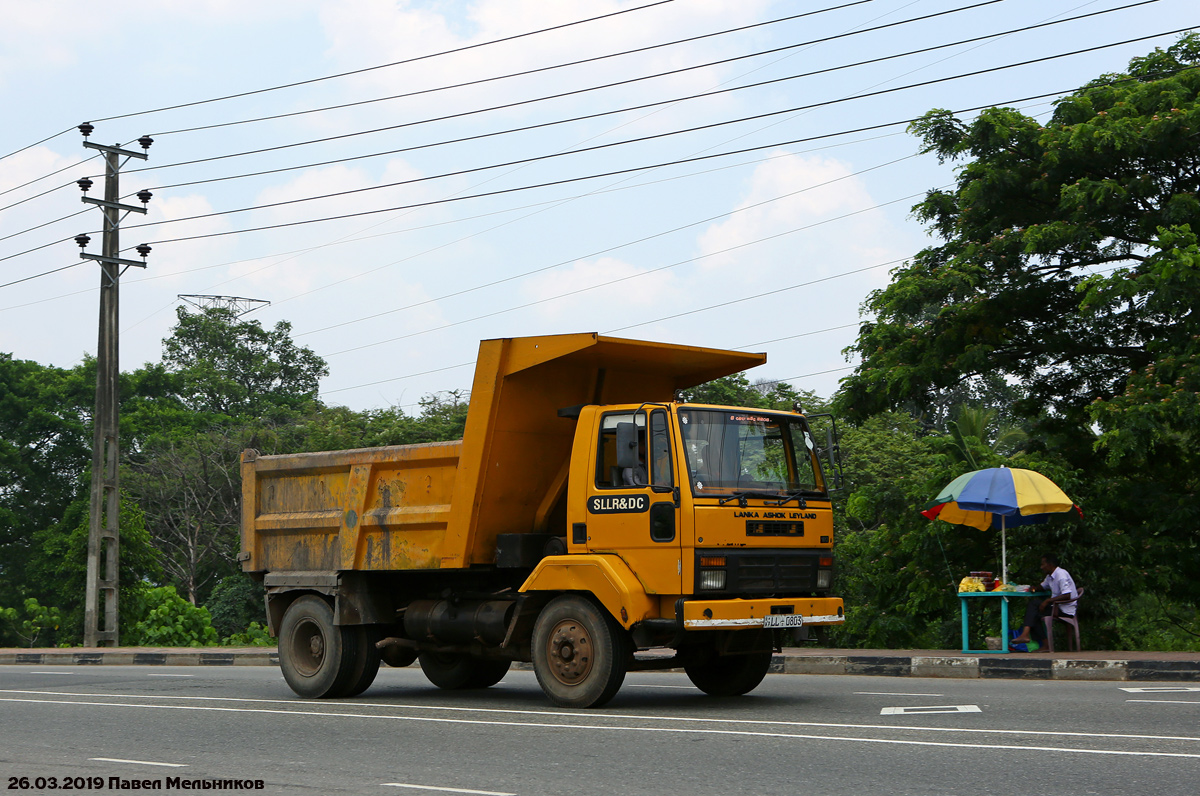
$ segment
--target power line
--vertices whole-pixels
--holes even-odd
[[[55,133],[40,140],[20,148],[0,157],[0,161],[20,153],[39,145],[45,143],[69,132],[75,129],[73,126],[57,133]]]
[[[89,207],[84,209],[50,221],[42,223],[8,235],[0,237],[0,241],[7,240],[69,219],[89,211]],[[14,257],[20,255],[11,255]]]
[[[609,187],[563,199],[552,199],[480,214],[420,225],[390,232],[321,244],[291,251],[274,253],[265,257],[297,256],[328,247],[394,235],[465,222],[502,214],[516,212],[536,207],[543,207],[600,194],[630,190],[658,184],[769,161],[780,158],[851,145],[893,136],[901,133],[888,133],[888,134],[794,152],[784,153],[700,171],[619,187]],[[138,279],[125,280],[124,284],[128,285],[174,277],[184,274],[224,267],[250,261],[264,259],[263,257],[254,257],[146,276]],[[74,291],[20,304],[0,308],[0,312],[13,310],[92,292],[98,289],[93,287]],[[275,302],[280,304],[327,287],[328,285]],[[372,272],[368,271],[350,278],[355,278]],[[79,263],[55,270],[65,270]],[[272,267],[279,263],[274,263],[266,267]],[[254,271],[242,276],[258,273]],[[340,280],[337,284],[348,280]]]
[[[687,128],[602,144],[495,164],[343,191],[210,213],[146,223],[129,227],[136,229],[284,206],[318,200],[356,194],[511,166],[541,161],[715,128],[790,113],[838,104],[849,101],[868,98],[1008,69],[1035,64],[1183,32],[1192,28],[1178,29],[1014,63],[846,97]],[[610,176],[631,170],[608,172],[602,176]],[[554,181],[534,187],[560,184],[564,181]],[[483,197],[491,194],[476,194]]]
[[[4,211],[25,203],[47,195],[67,187],[76,183],[65,183],[29,197],[14,202],[6,206],[0,207],[0,212]],[[45,175],[42,179],[47,176],[52,175]],[[17,190],[15,188],[11,190]]]
[[[42,176],[26,182],[20,185],[0,191],[0,196],[2,196],[38,182],[84,164],[99,157],[99,155],[94,155],[67,166],[48,173]]]
[[[695,36],[593,57],[433,88],[359,101],[228,122],[218,123],[156,133],[151,135],[161,136],[206,130],[322,112],[405,98],[476,85],[570,67],[705,39],[825,13],[867,3],[873,0],[857,0],[845,4],[792,15]],[[760,55],[800,45],[786,47],[701,65],[708,66]],[[659,77],[702,67],[688,67],[650,76]],[[1158,0],[1143,0],[1147,2],[1158,2]]]
[[[1007,30],[836,66],[725,88],[609,110],[400,148],[264,170],[155,186],[151,190],[157,191],[262,176],[374,158],[467,142],[599,118],[746,90],[887,61],[990,39],[1003,37],[1044,27],[1066,23],[1160,1],[1156,0],[1143,0],[1129,5]],[[728,62],[735,58],[602,85],[487,109],[491,110],[605,88]],[[469,111],[461,114],[408,123],[400,126],[411,126],[481,112]],[[157,167],[166,168],[234,156],[230,155]],[[800,45],[764,51],[770,53]],[[755,53],[741,58],[764,54]]]
[[[494,111],[555,99],[659,77],[761,55],[803,47],[928,19],[999,2],[1005,0],[987,0],[978,4],[944,11],[929,15],[811,40],[755,53],[612,83],[519,101],[409,122],[268,147],[133,170],[129,173],[158,170],[270,152],[394,130]]]
[[[754,209],[844,180],[916,157],[916,155],[909,155],[785,194],[711,216],[666,230],[585,254],[568,258],[552,264],[439,296],[397,308],[330,325],[294,335],[298,338],[366,321],[448,299],[552,270],[580,260],[597,257],[652,240]]]
[[[6,283],[0,284],[0,288],[4,288],[24,282],[72,268],[83,263],[73,263],[69,265],[43,272]]]
[[[109,121],[162,112],[259,94],[349,76],[483,47],[562,29],[667,4],[675,0],[659,0],[651,3],[597,16],[488,41],[389,63],[271,87],[153,109],[92,119],[96,122]],[[69,132],[73,127],[59,132],[0,157],[0,161]],[[847,7],[872,0],[859,0],[836,8]],[[0,196],[26,186],[22,185],[0,192]],[[38,178],[35,183],[53,174]],[[209,129],[202,127],[193,129]],[[186,132],[186,130],[170,132]]]
[[[28,249],[24,251],[9,255],[0,258],[0,262],[18,257],[68,241],[73,239],[68,237],[53,241]],[[21,282],[26,280],[17,280]],[[55,271],[45,272],[52,273]],[[1,288],[5,285],[0,285]]]
[[[886,266],[904,262],[909,257],[905,257],[890,261],[839,273],[818,279],[810,280],[785,287],[773,289],[749,296],[717,303],[704,307],[682,312],[605,331],[603,334],[610,334],[651,324],[708,311],[785,292],[803,287],[809,286]]]
[[[514,192],[630,172],[728,156],[873,130],[910,123],[920,117],[874,125],[738,150],[695,157],[661,164],[651,167],[642,167],[540,184],[407,205],[252,228],[155,241],[156,244],[178,242],[316,223],[420,207]],[[1078,89],[1067,89],[952,111],[956,114],[972,112],[1000,105],[1007,105],[1061,95]],[[0,288],[59,272],[80,263],[76,263],[0,285]],[[1186,67],[1176,70],[1171,70],[1155,75],[1155,79],[1194,70],[1198,67]],[[1121,78],[1104,85],[1118,85],[1123,83],[1140,81],[1144,78]],[[42,248],[69,240],[65,238],[37,248]],[[0,259],[12,259],[19,254]]]
[[[190,107],[307,85],[412,63],[489,46],[571,27],[651,8],[670,3],[675,0],[659,0],[650,3],[596,16],[478,43],[459,47],[402,60],[275,86],[151,109],[95,119],[92,121],[110,121]]]
[[[874,210],[925,195],[920,192],[811,224],[693,257],[602,283],[569,291],[542,299],[431,328],[345,349],[326,355],[332,357],[449,328],[542,304],[668,270],[683,265],[734,251]],[[903,261],[902,259],[841,273],[815,281],[823,281]]]
[[[659,183],[688,177],[728,168],[733,168],[753,163],[757,163],[781,157],[787,157],[796,154],[804,154],[802,153],[789,153],[781,155],[773,156],[768,158],[755,160],[723,167],[719,169],[711,169],[684,175],[679,175],[672,177],[620,188],[611,188],[602,190],[598,193],[605,193],[609,192],[633,189]],[[507,212],[513,212],[541,205],[552,204],[565,200],[555,199],[514,208],[510,208],[461,219],[456,219],[452,221],[440,222],[433,224],[423,225],[389,233],[384,233],[385,235],[400,234],[407,232],[420,230],[431,227],[471,220]],[[177,276],[182,273],[186,273],[231,265],[247,261],[245,260],[238,260],[199,268],[189,269],[151,276],[144,277],[140,279],[130,280],[125,284],[132,284]],[[0,311],[6,311],[49,301],[81,294],[91,292],[96,288],[89,288],[81,290],[28,303],[1,308]],[[0,288],[48,275],[82,264],[83,261],[65,266],[11,282],[0,286]],[[268,255],[271,256],[281,256],[306,253],[307,252],[326,247],[334,244],[323,244],[318,246],[292,251],[294,252],[284,252],[277,255]],[[629,242],[629,243],[603,250],[595,254],[600,254],[640,242],[656,237],[667,234],[676,230],[670,230],[668,232],[650,236],[641,240]],[[64,238],[64,239],[43,245],[42,248],[64,242],[70,239]],[[697,223],[700,223],[717,218],[723,217],[729,213],[725,213]],[[861,143],[861,141],[856,142],[848,142],[845,144],[838,144],[832,146],[842,146],[855,143]],[[533,271],[512,278],[519,278],[537,272]],[[574,199],[581,198],[591,194],[587,194],[574,197],[568,197],[568,199]],[[856,173],[864,173],[878,167],[879,166]],[[345,242],[356,242],[364,238],[351,240]],[[500,282],[509,281],[508,278],[492,284],[499,284]],[[262,259],[260,257],[250,258],[251,260]],[[694,223],[678,229],[682,229],[688,226],[694,226]],[[21,256],[19,255],[11,255],[12,257]],[[823,149],[828,147],[822,147],[816,149]],[[864,140],[875,140],[873,138]],[[808,151],[818,151],[815,149]],[[884,166],[890,164],[880,164]],[[468,290],[462,292],[472,292]],[[314,331],[324,331],[322,329]],[[907,157],[916,157],[915,156],[905,156]],[[587,256],[596,256],[594,255],[584,255]],[[546,269],[537,269],[539,271]],[[486,287],[491,285],[483,285]],[[737,212],[736,210],[730,212]]]

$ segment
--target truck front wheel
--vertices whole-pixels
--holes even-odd
[[[602,706],[614,696],[623,682],[631,652],[629,636],[609,615],[591,601],[577,595],[569,594],[555,598],[540,613],[534,627],[532,648],[534,669],[540,686],[551,701],[560,706],[577,708]]]
[[[737,655],[721,656],[713,654],[701,657],[697,656],[685,662],[685,672],[694,685],[702,691],[711,696],[736,696],[750,692],[762,682],[768,672],[772,657],[771,651]]]
[[[418,658],[421,667],[428,680],[439,688],[451,690],[485,688],[496,684],[505,676],[511,665],[510,661],[479,658],[459,653],[447,653],[421,652]]]
[[[300,597],[289,605],[280,626],[278,647],[281,668],[285,679],[294,692],[303,697],[321,698],[342,696],[347,687],[357,683],[351,682],[364,673],[356,665],[358,658],[358,644],[352,629],[334,625],[332,608],[326,601],[315,595],[309,594]]]

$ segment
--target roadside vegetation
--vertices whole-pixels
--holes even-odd
[[[839,420],[846,486],[837,501],[836,593],[847,601],[847,623],[821,640],[830,646],[952,649],[960,632],[954,585],[970,570],[999,568],[999,535],[925,519],[917,512],[945,484],[966,471],[1003,465],[1038,470],[1058,483],[1085,513],[1008,531],[1010,568],[1017,583],[1036,583],[1039,557],[1054,551],[1088,593],[1080,611],[1088,648],[1200,650],[1200,443],[1200,242],[1200,37],[1191,34],[1061,98],[1048,121],[993,107],[967,123],[936,109],[911,126],[923,151],[958,166],[956,186],[931,192],[913,209],[937,241],[893,273],[891,284],[868,297],[863,312],[871,317],[848,352],[859,364],[828,401],[783,385],[731,376],[689,391],[688,400],[834,413]],[[181,308],[160,362],[122,375],[121,635],[123,643],[154,645],[266,644],[262,591],[237,567],[241,450],[252,447],[269,454],[460,439],[469,397],[460,391],[428,396],[412,414],[395,407],[358,412],[320,402],[317,385],[328,369],[314,352],[293,342],[286,321],[271,329],[218,308],[192,314]],[[0,646],[71,645],[82,639],[94,361],[61,370],[0,353]]]

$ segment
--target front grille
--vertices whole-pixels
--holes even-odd
[[[804,522],[761,521],[751,520],[746,522],[746,535],[751,536],[792,536],[796,537],[804,535]]]
[[[801,553],[772,550],[724,550],[696,550],[696,583],[700,584],[700,554],[711,556],[719,554],[726,557],[728,574],[725,587],[721,594],[787,594],[813,592],[817,590],[816,581],[820,552]]]

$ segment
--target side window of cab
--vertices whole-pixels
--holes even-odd
[[[645,434],[646,413],[613,412],[602,415],[598,437],[598,443],[596,473],[596,487],[600,489],[619,489],[632,487],[635,482],[645,485],[647,479],[644,468]],[[643,470],[639,473],[630,468],[619,468],[617,461],[617,426],[623,424],[636,423],[638,428],[639,461]]]

